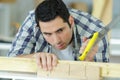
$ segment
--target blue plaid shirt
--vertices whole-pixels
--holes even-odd
[[[51,45],[50,45],[45,41],[41,32],[39,28],[39,27],[36,26],[34,10],[32,11],[30,11],[29,14],[20,28],[12,44],[12,46],[8,54],[8,56],[15,56],[23,54],[28,54],[40,52],[47,52],[49,53],[51,49]],[[95,32],[98,31],[100,31],[102,27],[104,27],[103,23],[99,20],[92,16],[87,13],[77,10],[73,9],[69,9],[70,14],[73,16],[75,25],[74,30],[74,34],[73,41],[71,41],[75,44],[72,46],[76,49],[79,49],[81,47],[82,43],[82,36],[89,37]],[[98,53],[95,55],[94,60],[98,62],[108,62],[109,60],[109,49],[107,37],[104,37],[99,43],[98,45],[99,47]],[[77,53],[76,54],[77,56]]]

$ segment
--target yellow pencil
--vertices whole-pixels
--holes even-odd
[[[95,32],[92,37],[88,43],[88,44],[81,56],[79,56],[79,60],[83,61],[83,59],[84,61],[86,57],[89,51],[90,51],[98,37],[99,33],[97,32]]]

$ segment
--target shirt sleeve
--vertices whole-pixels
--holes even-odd
[[[75,23],[78,27],[77,26],[79,35],[87,37],[91,36],[93,33],[97,31],[98,32],[103,28],[101,27],[105,27],[105,25],[98,19],[94,17],[87,13],[77,10],[72,9],[70,12],[73,17],[74,17],[75,21]],[[109,40],[107,35],[98,43],[99,49],[97,53],[94,58],[95,61],[98,62],[109,62]]]
[[[33,34],[34,31],[34,28],[36,25],[34,18],[34,12],[31,11],[27,17],[26,18],[19,30],[15,37],[14,41],[13,41],[11,49],[9,51],[8,56],[16,56],[22,54],[28,54],[33,53],[35,49],[34,50],[35,46],[34,48],[35,44],[34,32]]]

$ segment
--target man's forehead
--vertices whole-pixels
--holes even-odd
[[[43,26],[40,26],[41,31],[50,32],[54,32],[58,30],[66,27],[66,25],[47,25]]]

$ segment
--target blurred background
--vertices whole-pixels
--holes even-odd
[[[11,43],[20,26],[21,25],[28,14],[29,11],[35,9],[35,7],[43,0],[0,0],[0,56],[6,56],[7,53],[11,45]],[[97,18],[101,19],[105,25],[106,25],[119,14],[120,14],[120,4],[119,6],[120,0],[64,0],[64,1],[68,8],[69,7],[81,10],[89,13]],[[119,25],[110,31],[108,35],[110,42],[110,58],[111,56],[110,62],[119,63],[120,63],[120,34],[120,27]]]

